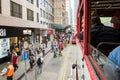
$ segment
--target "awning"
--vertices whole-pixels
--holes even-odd
[[[64,24],[55,24],[54,23],[53,28],[58,30],[62,30],[66,28],[66,25]]]

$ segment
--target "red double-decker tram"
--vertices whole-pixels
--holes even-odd
[[[89,80],[120,80],[120,66],[110,60],[108,57],[111,51],[116,47],[120,45],[120,39],[119,37],[120,35],[115,35],[116,34],[120,32],[120,29],[115,29],[117,32],[115,32],[112,29],[113,27],[114,29],[114,24],[110,22],[112,18],[116,12],[119,12],[117,15],[118,15],[120,21],[120,1],[120,0],[79,0],[79,4],[77,12],[77,19],[77,37],[80,48],[81,49],[84,56],[83,57],[87,66],[88,70],[90,74],[91,79]],[[103,35],[95,38],[91,37],[93,36],[91,26],[92,28],[92,18],[96,16],[99,17],[102,23],[103,24],[109,28],[109,27],[111,27],[110,30],[108,28],[108,31],[105,26],[106,31],[104,31],[106,34],[107,30],[108,32],[112,32],[112,30],[114,34],[115,36],[112,35],[112,33],[110,33],[110,35],[103,34]],[[100,41],[97,41],[96,38],[98,39],[98,37]],[[78,76],[77,75],[76,80],[78,80]],[[97,34],[101,33],[99,32],[95,33]],[[104,36],[105,36],[104,39],[101,38]],[[120,62],[120,58],[119,56],[119,60]],[[109,61],[110,63],[110,64],[108,63]],[[78,61],[77,63],[79,63]],[[95,42],[92,42],[93,41]]]

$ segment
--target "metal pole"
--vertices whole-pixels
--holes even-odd
[[[26,69],[26,59],[25,62],[25,80],[27,80]]]
[[[20,43],[21,43],[19,39],[19,52],[20,50]]]
[[[77,59],[76,61],[76,80],[79,80],[78,75],[78,68]]]
[[[37,61],[36,58],[37,60],[36,56],[37,52],[35,50],[35,80],[37,80],[37,68],[36,61]]]

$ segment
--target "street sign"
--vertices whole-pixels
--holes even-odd
[[[24,50],[23,55],[23,59],[26,60],[29,58],[29,51],[28,50]]]

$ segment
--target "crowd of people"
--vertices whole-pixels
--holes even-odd
[[[29,57],[28,59],[29,61],[30,71],[33,71],[33,68],[36,63],[38,68],[37,72],[41,74],[42,72],[44,62],[45,64],[44,60],[44,56],[46,55],[45,51],[48,46],[48,39],[45,40],[45,41],[41,43],[39,47],[35,49],[35,50],[37,54],[37,58],[35,61],[35,54],[30,48],[28,49],[29,53]],[[19,67],[20,65],[18,67],[18,60],[21,55],[22,57],[22,51],[20,51],[18,47],[15,47],[15,48],[11,50],[7,50],[8,57],[7,55],[8,62],[7,71],[5,75],[7,76],[7,80],[13,80],[13,76],[16,71]],[[56,35],[55,33],[54,39],[50,42],[52,44],[50,44],[52,52],[54,53],[54,57],[53,55],[54,58],[58,56],[57,55],[63,56],[62,55],[62,51],[66,45],[66,44],[70,42],[70,36],[68,36],[64,34],[59,33],[59,34]]]
[[[62,51],[66,45],[67,44],[71,43],[70,42],[70,38],[72,37],[69,37],[73,34],[68,33],[66,34],[58,33],[51,43],[51,48],[54,53],[54,57],[57,57],[57,54],[61,56],[63,55],[63,51]]]

